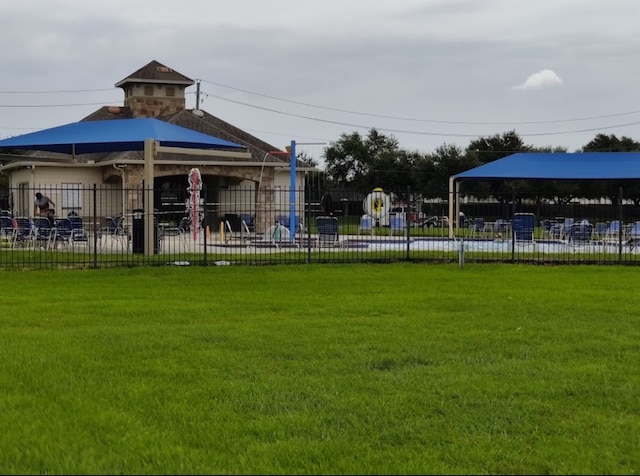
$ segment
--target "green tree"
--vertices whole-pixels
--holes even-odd
[[[432,198],[441,198],[448,201],[449,187],[449,179],[452,176],[480,165],[476,156],[465,154],[462,148],[456,145],[448,144],[444,144],[437,148],[433,153],[418,161],[416,166],[417,186],[420,191],[425,197]]]
[[[640,151],[640,142],[636,141],[631,138],[624,136],[617,138],[615,134],[608,135],[600,133],[582,148],[582,152],[627,152]]]
[[[640,205],[640,183],[636,180],[624,180],[614,181],[608,180],[589,183],[584,186],[585,196],[592,198],[607,197],[615,204],[619,204],[619,189],[623,188],[623,194],[625,198],[633,201],[635,205]],[[629,137],[623,136],[619,138],[614,134],[609,135],[603,134],[597,134],[594,138],[582,148],[582,152],[635,152],[640,151],[640,143]]]
[[[519,152],[526,152],[530,151],[531,147],[526,145],[518,134],[514,130],[486,137],[481,137],[470,142],[466,149],[466,154],[471,157],[474,157],[479,164],[485,164]],[[508,181],[499,180],[501,181],[489,181],[484,184],[475,184],[473,187],[474,195],[479,196],[489,194],[502,203],[508,202],[512,199],[514,190],[517,190],[518,185]]]
[[[396,139],[380,133],[375,129],[371,129],[366,137],[362,137],[359,133],[342,134],[338,140],[325,149],[324,156],[326,167],[326,173],[337,186],[349,188],[359,191],[364,192],[375,186],[383,186],[379,183],[386,181],[385,177],[393,167],[404,160]]]
[[[519,152],[527,152],[532,148],[526,145],[518,134],[513,130],[504,133],[486,137],[481,137],[470,142],[466,149],[467,154],[476,156],[477,160],[480,164],[485,164]]]
[[[372,161],[371,170],[369,177],[368,190],[379,187],[386,191],[393,191],[403,200],[407,200],[406,193],[408,187],[415,192],[416,186],[416,176],[415,171],[416,163],[420,155],[416,152],[409,152],[405,150],[398,149],[391,151],[385,151],[381,153]]]

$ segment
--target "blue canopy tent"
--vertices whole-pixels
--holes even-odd
[[[586,152],[584,153],[517,153],[471,169],[450,177],[449,190],[449,231],[450,237],[454,236],[453,230],[454,216],[459,216],[459,183],[466,180],[506,180],[511,179],[544,180],[627,180],[640,179],[640,152]]]
[[[586,152],[584,153],[517,153],[463,172],[453,176],[456,181],[472,179],[499,180],[516,179],[553,180],[611,180],[640,179],[640,153],[632,152]]]
[[[75,155],[89,153],[105,153],[123,151],[135,151],[144,150],[144,140],[151,139],[163,146],[172,147],[203,149],[244,149],[244,146],[153,118],[135,118],[133,119],[119,119],[95,121],[81,121],[5,139],[0,141],[0,149],[37,150]]]
[[[148,191],[153,189],[155,156],[159,152],[168,152],[182,154],[207,155],[221,155],[249,159],[251,155],[244,146],[153,118],[134,118],[93,121],[82,121],[10,138],[0,141],[0,150],[33,150],[67,154],[74,156],[91,153],[108,153],[126,151],[144,151],[144,180],[148,186],[144,201],[145,215],[151,216],[154,209],[154,196]],[[153,220],[146,220],[144,234],[146,254],[153,254]]]

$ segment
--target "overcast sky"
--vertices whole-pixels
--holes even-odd
[[[201,83],[201,108],[281,148],[296,139],[299,150],[319,160],[324,146],[302,144],[308,142],[332,143],[343,133],[359,132],[365,136],[372,127],[397,138],[402,148],[430,153],[442,144],[457,144],[464,148],[472,139],[515,129],[528,144],[579,149],[599,133],[625,135],[640,141],[640,0],[335,0],[313,1],[291,0],[109,0],[6,0],[0,3],[0,139],[78,121],[103,105],[123,105],[123,91],[113,85],[154,59]],[[187,89],[187,108],[196,106],[195,85]]]

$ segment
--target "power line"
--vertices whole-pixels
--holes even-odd
[[[640,110],[586,117],[540,121],[498,122],[455,121],[413,118],[376,114],[323,106],[285,99],[274,96],[258,93],[207,80],[198,80],[214,85],[283,102],[330,111],[378,118],[440,124],[459,125],[534,125],[583,121],[616,117],[626,116],[640,113]],[[375,129],[393,133],[432,136],[471,138],[480,136],[484,134],[453,133],[409,130],[358,124],[334,120],[323,119],[307,115],[291,113],[227,98],[203,91],[203,97],[211,97],[221,100],[277,114],[319,122],[363,129]],[[597,131],[639,125],[640,121],[632,121],[627,123],[565,131],[555,131],[532,133],[517,133],[524,137],[562,135]],[[0,104],[0,108],[53,108],[107,105],[113,102],[94,102],[88,103],[39,104],[35,105],[16,104],[16,105]],[[0,91],[0,94],[46,94],[112,91],[116,88],[97,88],[93,89],[59,90],[24,91]]]
[[[270,108],[254,105],[240,101],[230,99],[209,93],[204,94],[208,96],[225,101],[274,113],[313,121],[364,129],[370,129],[374,128],[378,130],[387,132],[418,135],[467,138],[482,136],[484,134],[471,134],[421,131],[417,131],[389,128],[368,125],[364,125],[324,119],[298,114],[285,112]],[[634,122],[568,131],[558,131],[534,133],[517,133],[521,137],[559,135],[589,132],[631,126],[640,124],[639,120]]]
[[[105,105],[112,104],[112,102],[100,102],[96,103],[74,103],[58,104],[36,105],[8,105],[0,104],[0,108],[40,108],[63,107],[73,107],[84,106]]]
[[[585,121],[639,114],[640,110],[631,111],[595,116],[591,116],[574,118],[538,121],[495,122],[454,121],[450,120],[425,119],[386,115],[349,110],[318,105],[296,101],[250,91],[206,80],[199,80],[207,83],[237,91],[270,99],[308,107],[350,114],[367,116],[372,117],[407,121],[446,124],[469,125],[523,125],[544,124]]]
[[[26,91],[4,91],[0,90],[0,94],[49,94],[68,93],[91,92],[108,91],[112,91],[117,88],[99,88],[97,89],[89,89],[67,90],[58,90]]]
[[[217,86],[253,95],[283,102],[319,109],[356,115],[413,122],[459,125],[528,125],[575,122],[626,116],[640,114],[639,110],[593,116],[536,121],[460,121],[417,118],[370,113],[331,107],[291,100],[235,87],[204,79],[198,79],[200,81]],[[0,94],[50,94],[113,91],[118,88],[105,88],[82,89],[68,90],[0,90]],[[0,105],[0,108],[7,108],[68,107],[110,104],[106,102],[94,103],[59,104],[41,105]],[[208,93],[204,93],[220,99],[281,114],[288,114],[283,112],[221,97]],[[548,135],[581,132],[590,132],[599,128],[574,131],[537,133],[528,135]],[[638,122],[633,122],[625,124],[608,126],[604,128],[612,128],[638,124]],[[474,135],[446,134],[452,136],[476,136]],[[314,119],[308,116],[301,116],[290,114],[297,117]],[[347,123],[335,122],[340,125],[351,125]],[[407,133],[415,133],[411,131],[403,131]],[[356,125],[352,127],[365,127]]]

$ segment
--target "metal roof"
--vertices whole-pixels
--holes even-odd
[[[244,146],[153,118],[136,118],[132,119],[121,119],[77,122],[1,140],[0,149],[35,150],[71,154],[77,154],[143,150],[145,139],[153,139],[163,146],[202,149],[217,149],[232,150],[245,149]]]
[[[455,175],[453,179],[460,180],[472,179],[476,180],[525,179],[550,180],[615,180],[640,179],[640,152],[577,152],[575,153],[517,153],[488,163]]]

